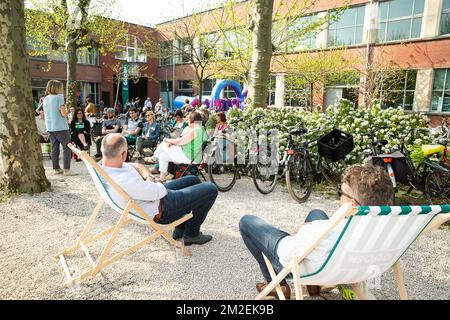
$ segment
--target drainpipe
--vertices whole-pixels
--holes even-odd
[[[364,78],[364,103],[366,104],[367,85],[367,76],[368,76],[367,72],[369,68],[370,60],[371,43],[372,23],[373,0],[370,0],[369,5],[370,5],[369,16],[369,27],[367,39],[366,50],[366,54],[365,69],[366,75]],[[366,105],[366,109],[368,106]]]

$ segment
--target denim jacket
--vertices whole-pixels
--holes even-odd
[[[149,138],[147,139],[156,141],[158,138],[160,134],[160,130],[159,125],[155,122],[154,121],[151,125],[147,122],[144,123],[143,134],[144,138]]]

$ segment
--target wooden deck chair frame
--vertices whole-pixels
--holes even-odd
[[[191,252],[184,247],[183,243],[174,240],[168,232],[193,217],[192,213],[188,213],[181,218],[167,225],[162,226],[158,224],[147,214],[143,210],[106,172],[84,151],[80,151],[71,144],[69,144],[70,149],[84,160],[87,165],[91,165],[119,195],[125,199],[127,203],[116,224],[94,235],[89,235],[95,220],[105,202],[101,197],[80,235],[73,246],[67,248],[55,255],[55,259],[60,260],[66,276],[65,286],[74,285],[101,272],[106,266],[135,251],[150,242],[155,240],[160,237],[164,238],[175,250],[179,249],[182,255],[190,256]],[[117,238],[121,229],[134,220],[146,224],[154,233],[130,247],[123,250],[111,257],[110,256],[111,249]],[[92,266],[76,277],[72,277],[70,270],[66,261],[66,256],[74,253],[81,249]],[[99,258],[95,261],[88,250],[87,245],[92,242],[108,235],[111,235]],[[133,209],[139,216],[132,213]]]
[[[264,298],[275,288],[277,295],[280,300],[286,300],[279,283],[291,273],[293,278],[295,296],[296,300],[303,300],[304,295],[302,289],[300,273],[300,262],[307,257],[328,234],[344,219],[355,215],[358,211],[356,207],[353,207],[349,204],[345,204],[329,219],[330,223],[328,227],[323,230],[314,240],[309,248],[301,255],[293,257],[287,266],[282,269],[277,275],[270,261],[263,253],[263,257],[270,273],[272,280],[259,294],[255,300],[260,300]],[[403,275],[403,268],[399,259],[392,267],[395,275],[401,301],[409,299],[408,298]],[[435,217],[431,221],[419,235],[419,237],[427,234],[436,229],[444,223],[450,220],[450,213],[445,214],[440,214]],[[366,299],[360,289],[359,283],[351,284],[356,296],[360,300]]]

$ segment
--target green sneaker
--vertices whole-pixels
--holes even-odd
[[[350,286],[346,285],[340,285],[339,284],[338,289],[342,296],[344,300],[357,300],[356,294],[355,293],[351,288]]]

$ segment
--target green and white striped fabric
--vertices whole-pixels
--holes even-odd
[[[379,276],[389,269],[398,260],[437,214],[450,213],[450,204],[431,206],[360,206],[356,215],[346,220],[346,224],[327,259],[319,270],[311,274],[302,276],[302,285],[324,285],[328,286],[342,284],[359,283]]]
[[[426,205],[422,206],[362,206],[358,207],[358,211],[357,215],[363,215],[361,216],[370,215],[414,215],[429,214],[450,213],[450,205],[444,205],[434,205],[430,206]]]

